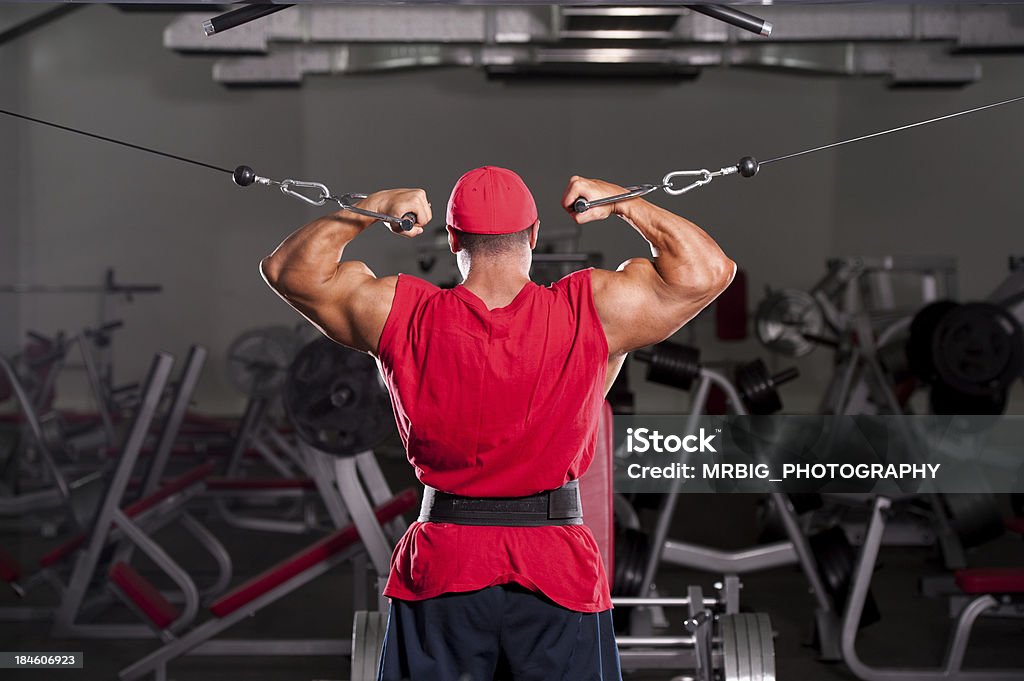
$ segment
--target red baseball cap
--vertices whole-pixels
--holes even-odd
[[[513,171],[498,167],[486,166],[466,172],[455,184],[447,206],[446,221],[452,228],[468,233],[479,234],[506,234],[525,230],[537,221],[538,215],[534,198],[521,178]]]

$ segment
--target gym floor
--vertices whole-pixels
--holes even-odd
[[[883,548],[872,589],[883,619],[862,631],[858,648],[862,658],[871,665],[934,666],[944,653],[950,622],[944,601],[922,597],[917,584],[923,576],[942,574],[929,549]],[[781,679],[800,681],[846,680],[855,678],[840,664],[818,663],[814,649],[806,645],[814,606],[803,576],[794,566],[747,575],[743,580],[742,608],[770,613],[776,633],[777,675]],[[344,564],[228,631],[230,638],[348,638],[351,626],[352,570]],[[205,681],[227,678],[249,681],[283,681],[338,680],[348,678],[348,660],[325,657],[184,657],[169,665],[171,679]],[[739,549],[756,541],[755,495],[696,495],[682,496],[670,537],[725,549]],[[81,679],[113,679],[122,668],[155,648],[153,640],[106,640],[52,639],[47,622],[0,623],[0,640],[6,650],[84,651],[86,674]],[[236,568],[236,583],[312,542],[312,538],[244,531],[212,521],[208,525],[229,550]],[[967,666],[1024,668],[1024,620],[982,619],[976,624],[966,660]],[[1019,564],[1024,542],[1008,536],[974,550],[971,563],[989,566]],[[709,591],[719,576],[665,567],[659,574],[658,584],[667,595],[683,595],[688,584],[699,584]],[[193,576],[202,577],[207,571],[187,539],[168,529],[158,536],[163,544]],[[0,545],[11,546],[26,563],[54,543],[35,534],[0,535]],[[416,484],[410,467],[393,453],[379,458],[394,491]],[[673,678],[672,672],[627,672],[626,681],[661,681]],[[4,681],[38,681],[46,671],[5,671]],[[18,603],[9,591],[0,598],[0,608]],[[43,589],[26,604],[49,602]],[[681,612],[667,611],[671,622],[681,622]],[[158,577],[143,569],[146,577]]]

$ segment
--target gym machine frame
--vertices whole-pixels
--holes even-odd
[[[856,636],[859,622],[876,563],[884,532],[887,514],[891,507],[891,500],[881,495],[874,500],[867,532],[857,563],[849,599],[842,619],[841,642],[844,662],[858,678],[868,681],[1019,681],[1024,675],[1023,669],[991,669],[963,670],[963,661],[972,628],[978,617],[998,608],[999,602],[990,594],[980,595],[969,602],[961,611],[949,640],[943,666],[932,668],[879,668],[870,666],[862,661],[856,651]]]

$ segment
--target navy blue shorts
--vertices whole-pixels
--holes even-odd
[[[621,681],[621,671],[610,610],[597,613],[580,613],[561,607],[540,594],[515,585],[502,585],[471,592],[448,594],[420,601],[403,601],[392,598],[378,681]]]

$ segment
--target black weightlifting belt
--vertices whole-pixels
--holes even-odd
[[[418,521],[480,526],[536,527],[547,526],[579,525],[583,523],[578,481],[573,480],[559,488],[524,497],[500,497],[486,498],[458,496],[439,491],[425,485]]]

